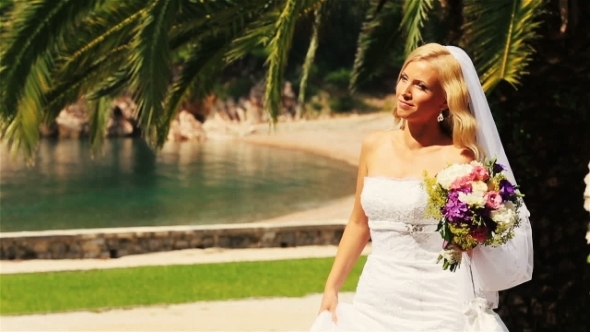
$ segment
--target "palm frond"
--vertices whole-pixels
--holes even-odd
[[[90,99],[96,99],[105,97],[109,96],[109,97],[113,98],[124,93],[126,89],[131,76],[130,71],[126,69],[120,69],[112,75],[107,78],[102,80],[100,84],[93,83],[92,86],[97,86],[92,92],[88,93],[87,98]]]
[[[170,33],[170,46],[171,50],[176,50],[181,47],[187,46],[192,47],[205,42],[211,38],[216,38],[216,36],[246,34],[256,25],[255,22],[264,21],[271,25],[275,20],[269,21],[266,15],[271,7],[267,4],[273,1],[265,0],[258,0],[238,4],[228,5],[213,12],[208,12],[196,11],[196,13],[190,12],[191,16],[185,14],[179,15]],[[231,59],[226,59],[229,64],[241,56]],[[252,48],[246,48],[248,53]],[[259,35],[254,36],[254,38],[258,37]]]
[[[383,5],[379,11],[372,12],[367,14],[367,19],[364,24],[358,38],[358,46],[351,75],[350,90],[354,91],[364,83],[368,81],[376,74],[379,67],[388,60],[396,49],[397,42],[400,35],[399,23],[402,18],[402,6],[397,2],[388,2]]]
[[[134,92],[138,107],[139,116],[138,121],[143,130],[147,134],[146,138],[153,143],[160,117],[164,116],[164,110],[163,105],[168,87],[170,72],[169,68],[170,58],[168,32],[179,6],[179,0],[152,0],[148,10],[137,30],[133,43],[130,66],[131,70],[131,86]]]
[[[165,129],[169,128],[171,122],[177,112],[181,102],[190,97],[198,99],[202,99],[211,91],[216,80],[212,78],[220,71],[224,63],[223,56],[227,47],[231,41],[231,37],[227,36],[224,37],[220,36],[218,38],[210,40],[199,47],[192,53],[190,57],[184,64],[178,79],[174,83],[166,103],[166,115],[162,120],[161,128]],[[164,143],[167,136],[167,130],[161,130],[158,136],[157,144],[160,146]]]
[[[306,55],[304,63],[302,69],[302,73],[300,81],[300,85],[299,89],[298,100],[299,107],[297,117],[300,117],[305,111],[305,93],[307,88],[307,84],[309,73],[313,64],[316,52],[318,46],[319,32],[322,21],[322,12],[323,6],[320,6],[315,10],[314,15],[314,20],[312,30],[312,37]]]
[[[168,114],[175,113],[180,104],[188,95],[187,93],[191,85],[199,75],[203,69],[215,62],[222,61],[225,50],[224,48],[227,44],[222,40],[217,40],[195,50],[184,64],[178,79],[174,83],[170,94],[166,102]],[[201,92],[199,96],[205,96],[206,92]],[[208,78],[209,81],[215,81],[211,78]],[[212,44],[216,42],[219,44]]]
[[[464,0],[464,14],[466,22],[464,26],[466,47],[472,55],[475,64],[478,69],[484,90],[489,91],[495,87],[500,81],[504,80],[516,88],[522,76],[526,74],[526,67],[530,63],[534,50],[530,44],[532,40],[539,38],[536,31],[540,23],[539,16],[542,12],[544,1],[538,0],[504,0],[488,1]]]
[[[108,103],[113,99],[123,93],[129,80],[130,74],[127,68],[123,69],[119,68],[121,61],[116,59],[123,57],[129,46],[121,46],[112,50],[98,59],[83,71],[72,77],[67,81],[58,86],[49,93],[46,98],[47,102],[43,121],[47,122],[52,121],[65,106],[78,100],[83,97],[89,105],[90,115],[90,125],[89,132],[93,153],[98,152],[102,147],[104,141],[104,137],[98,136],[105,133],[107,124],[106,119],[109,108]],[[98,112],[102,109],[102,113]]]
[[[404,15],[400,27],[406,36],[405,49],[405,53],[406,55],[419,46],[422,41],[422,32],[421,30],[428,19],[429,12],[433,7],[433,0],[422,0],[418,1],[412,0],[406,0],[404,3],[403,13]]]
[[[6,24],[7,19],[7,15],[9,15],[9,13],[13,8],[15,0],[4,0],[0,1],[0,24],[4,25],[5,22]]]
[[[259,5],[262,1],[249,1],[245,3],[237,3],[233,1],[225,0],[219,1],[182,1],[178,12],[175,16],[174,24],[171,26],[169,36],[171,50],[175,50],[188,45],[189,48],[194,46],[207,36],[220,34],[224,34],[235,26],[239,26],[244,18],[251,14],[248,10],[252,7],[252,4]]]
[[[108,120],[110,113],[111,103],[111,99],[107,97],[103,97],[89,101],[90,116],[89,119],[89,135],[93,154],[97,153],[102,147],[106,132],[106,128],[108,124]]]
[[[277,119],[280,107],[281,95],[281,87],[283,80],[283,74],[291,44],[293,34],[297,20],[300,16],[321,3],[324,0],[309,0],[305,1],[301,0],[286,0],[285,4],[276,21],[274,34],[268,44],[267,49],[269,54],[266,63],[268,67],[266,81],[265,98],[265,105],[269,111],[272,122],[275,123]]]
[[[51,68],[54,58],[50,53],[65,42],[64,32],[72,28],[72,23],[82,16],[97,8],[104,0],[90,0],[81,2],[74,0],[32,0],[24,2],[15,2],[10,18],[12,26],[0,37],[5,40],[6,48],[3,52],[0,61],[0,90],[2,90],[0,98],[0,113],[3,113],[3,118],[9,121],[16,119],[19,111],[19,103],[26,103],[30,108],[26,112],[40,112],[43,103],[42,96],[47,87],[49,72],[48,68]],[[14,129],[9,132],[18,135]],[[10,128],[22,128],[18,125]]]
[[[34,150],[39,140],[39,127],[41,123],[41,114],[37,100],[22,98],[18,104],[18,113],[6,121],[2,121],[0,138],[5,139],[13,155],[23,151],[25,159],[31,163]],[[43,79],[48,76],[48,68],[44,66],[44,59],[38,59],[34,66],[38,71],[33,73],[38,75],[29,75],[25,85],[24,95],[42,94],[41,89],[48,83]]]
[[[136,0],[121,2],[118,0],[109,0],[109,2],[87,17],[83,18],[79,23],[79,27],[76,32],[76,38],[72,39],[63,49],[58,50],[60,57],[56,71],[59,75],[58,79],[63,80],[75,75],[82,68],[90,67],[95,60],[96,54],[104,54],[122,45],[129,43],[135,26],[140,18],[147,13],[144,0]]]
[[[225,60],[229,63],[239,60],[257,48],[262,46],[265,47],[271,42],[275,28],[275,23],[279,16],[280,12],[276,11],[270,11],[265,15],[247,25],[242,35],[233,40],[231,49],[226,53]]]
[[[114,93],[114,87],[108,86],[116,84],[111,80],[118,79],[123,79],[118,76],[120,71],[121,64],[129,49],[129,45],[124,45],[113,49],[101,56],[97,57],[93,63],[77,72],[66,80],[53,85],[53,88],[45,94],[44,116],[43,121],[47,122],[53,120],[65,106],[76,101],[86,93],[90,92],[88,98],[94,99]],[[119,81],[117,87],[123,89],[122,85],[128,81],[129,77],[128,69],[124,71],[126,75],[123,82]],[[106,92],[102,89],[109,89]]]

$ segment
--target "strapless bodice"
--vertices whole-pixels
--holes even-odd
[[[433,262],[441,249],[442,241],[441,237],[436,231],[438,221],[434,219],[425,217],[425,213],[428,196],[424,189],[422,180],[418,178],[406,178],[402,179],[382,177],[365,177],[363,189],[361,195],[361,203],[369,221],[372,243],[372,254],[405,259],[418,259]],[[395,256],[390,255],[395,251]]]
[[[437,224],[436,220],[429,218],[425,218],[425,210],[427,202],[427,194],[423,187],[423,183],[421,179],[417,178],[409,178],[365,177],[363,190],[361,194],[361,204],[373,228],[387,228],[398,223],[402,223],[412,225],[420,225]]]

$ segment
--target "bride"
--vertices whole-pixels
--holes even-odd
[[[310,331],[508,331],[494,310],[498,304],[498,291],[513,287],[531,279],[533,266],[531,230],[526,207],[521,208],[521,225],[507,244],[497,248],[481,246],[464,253],[461,266],[453,273],[435,262],[442,247],[442,236],[436,231],[437,221],[424,217],[427,195],[422,186],[422,173],[436,174],[450,163],[467,163],[487,157],[497,157],[498,162],[509,167],[494,121],[474,67],[468,55],[459,48],[431,43],[418,48],[409,55],[401,70],[396,88],[397,104],[393,112],[396,130],[373,133],[364,140],[361,150],[355,203],[326,283],[319,314]],[[372,239],[372,250],[363,269],[352,304],[338,303],[338,292],[369,239]],[[514,175],[509,171],[509,177],[514,184]]]

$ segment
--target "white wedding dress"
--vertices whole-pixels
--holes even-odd
[[[497,291],[491,292],[482,287],[480,279],[472,277],[477,272],[469,256],[464,255],[463,262],[456,272],[445,271],[436,261],[442,246],[442,236],[436,231],[437,220],[424,218],[427,195],[422,186],[422,180],[417,178],[400,179],[381,177],[365,177],[361,199],[362,206],[368,218],[372,242],[372,251],[369,255],[358,283],[353,303],[339,303],[337,307],[338,323],[334,324],[330,313],[326,311],[319,314],[310,331],[501,331],[508,331],[500,319],[491,309],[497,305]]]

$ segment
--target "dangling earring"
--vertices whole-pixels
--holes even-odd
[[[444,120],[444,116],[443,116],[442,112],[438,115],[437,120],[438,122],[442,122]]]

